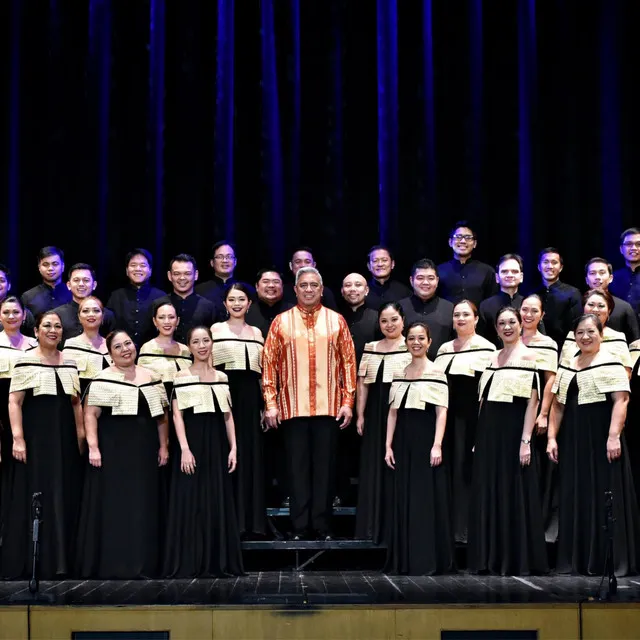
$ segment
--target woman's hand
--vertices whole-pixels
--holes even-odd
[[[17,460],[21,462],[26,463],[27,456],[26,449],[26,444],[24,438],[13,438],[13,457]]]
[[[529,444],[521,443],[520,448],[520,462],[521,466],[528,466],[531,461],[531,445]]]
[[[231,449],[228,457],[228,465],[229,473],[231,473],[235,471],[237,466],[237,452],[236,448],[232,448],[234,449]]]
[[[393,451],[391,447],[387,447],[386,450],[385,461],[386,463],[391,469],[395,469],[395,460]]]
[[[358,435],[362,436],[364,431],[364,416],[358,416],[356,423],[356,426]]]
[[[546,432],[548,428],[548,416],[543,416],[541,413],[537,418],[535,422],[536,428],[536,434],[542,434]]]
[[[158,466],[165,466],[168,462],[169,457],[169,453],[168,446],[164,445],[159,448],[158,455]]]
[[[549,458],[553,463],[558,463],[558,447],[557,442],[555,438],[549,438],[548,441],[546,451]]]
[[[186,474],[191,475],[195,472],[196,462],[194,457],[190,449],[184,449],[181,454],[181,471]]]
[[[93,466],[99,468],[102,466],[101,453],[98,447],[89,447],[89,463]]]
[[[442,462],[442,447],[438,444],[434,444],[431,450],[430,455],[430,463],[432,467],[438,467]]]
[[[607,440],[607,458],[610,463],[617,459],[621,456],[621,441],[619,436],[609,436]]]

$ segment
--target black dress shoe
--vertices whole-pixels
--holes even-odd
[[[290,508],[290,497],[286,497],[282,502],[281,504],[281,508]]]
[[[307,540],[309,537],[307,533],[305,532],[294,532],[292,535],[291,540],[296,542],[301,541]]]
[[[323,541],[328,542],[333,541],[334,538],[331,533],[325,532],[324,533],[320,533],[316,536],[316,540],[319,541]]]

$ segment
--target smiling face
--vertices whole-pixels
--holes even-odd
[[[235,252],[230,245],[222,245],[216,249],[214,256],[210,263],[213,268],[216,275],[222,279],[225,280],[232,276],[236,265],[236,259]]]
[[[159,336],[170,338],[172,337],[179,323],[179,319],[173,305],[167,304],[159,306],[153,319],[153,323],[157,330],[158,330]]]
[[[212,339],[208,331],[203,328],[199,328],[192,331],[190,337],[188,346],[195,360],[201,362],[206,362],[210,361],[213,343]]]
[[[590,289],[597,289],[595,288],[607,289],[613,278],[607,263],[601,262],[594,262],[589,265],[587,269],[586,282]]]
[[[369,292],[369,289],[365,279],[361,274],[353,273],[345,277],[342,284],[341,292],[344,299],[351,307],[358,307],[363,304],[365,299]]]
[[[398,311],[390,306],[382,311],[379,316],[379,326],[381,331],[385,338],[393,340],[400,337],[404,328],[404,322],[402,317]]]
[[[517,342],[520,336],[521,326],[517,317],[512,311],[505,311],[497,317],[496,326],[497,334],[505,346]]]
[[[478,322],[478,318],[475,314],[471,306],[466,302],[463,302],[456,305],[453,312],[453,326],[459,337],[460,336],[468,336],[474,333]]]
[[[431,342],[424,327],[420,326],[415,326],[410,328],[406,340],[408,351],[415,357],[424,357],[427,353]]]
[[[0,301],[3,301],[7,296],[11,288],[11,285],[7,276],[4,271],[0,271]]]
[[[548,284],[554,284],[558,279],[563,267],[559,253],[544,253],[541,258],[538,265],[538,269],[542,276],[544,281]]]
[[[289,265],[292,272],[294,276],[297,274],[298,270],[304,267],[315,267],[316,264],[311,253],[307,251],[302,250],[294,253],[291,261]]]
[[[586,301],[584,307],[584,314],[593,314],[598,318],[603,326],[605,326],[608,320],[610,315],[606,299],[602,296],[597,294],[592,294]]]
[[[298,303],[302,306],[310,309],[320,304],[323,292],[323,288],[320,277],[314,273],[305,273],[299,278],[295,287]]]
[[[592,318],[587,318],[578,324],[575,333],[576,344],[583,354],[593,354],[599,351],[603,336],[600,332],[595,322]]]
[[[195,283],[198,278],[198,272],[193,263],[189,262],[174,261],[171,267],[170,271],[168,271],[167,276],[173,287],[175,293],[183,297],[190,295],[193,291]]]
[[[136,350],[135,344],[126,332],[118,332],[113,338],[110,345],[109,352],[116,367],[125,368],[135,366]]]
[[[64,272],[64,263],[60,256],[56,254],[41,259],[38,265],[39,272],[44,283],[52,287],[61,281],[63,270]]]
[[[626,234],[620,247],[620,251],[626,262],[632,265],[636,265],[640,263],[640,234]]]
[[[19,331],[25,316],[25,312],[19,304],[15,302],[4,302],[0,307],[0,320],[5,330],[9,333],[15,333]]]
[[[256,284],[256,288],[258,299],[271,305],[282,299],[283,295],[283,284],[282,279],[279,273],[274,271],[264,272]]]
[[[228,292],[225,300],[224,305],[228,312],[230,317],[236,319],[243,319],[251,305],[251,301],[243,291],[231,288]]]
[[[449,245],[452,249],[456,259],[468,259],[471,255],[477,244],[477,242],[471,229],[467,227],[458,227],[449,239]]]
[[[90,270],[86,269],[77,269],[70,274],[70,278],[67,284],[68,289],[71,291],[74,301],[78,303],[85,298],[93,293],[98,283],[94,279]]]
[[[129,262],[126,269],[126,274],[131,284],[138,288],[150,279],[152,270],[146,257],[140,253],[132,257]]]
[[[391,273],[395,266],[395,262],[392,260],[388,251],[384,249],[377,249],[369,254],[368,269],[377,280],[384,281],[390,277]]]
[[[524,298],[520,310],[523,327],[536,331],[543,316],[541,300],[534,296]]]
[[[103,317],[103,311],[101,306],[94,297],[88,297],[80,303],[78,312],[80,323],[84,330],[95,330],[100,327]]]
[[[60,318],[56,313],[48,313],[42,317],[40,325],[35,328],[35,337],[37,338],[39,345],[47,348],[54,349],[58,346],[62,338],[63,328]]]
[[[416,269],[415,274],[409,279],[415,295],[424,301],[428,300],[434,296],[438,287],[439,279],[434,270],[430,268],[419,268],[421,269]]]

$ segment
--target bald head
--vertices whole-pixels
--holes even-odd
[[[351,273],[344,278],[342,285],[341,292],[344,299],[350,307],[354,310],[358,308],[363,304],[365,299],[369,292],[366,279],[360,273]]]

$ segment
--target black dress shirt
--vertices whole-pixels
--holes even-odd
[[[428,352],[429,359],[434,360],[440,346],[455,337],[453,329],[453,303],[436,295],[425,302],[413,294],[409,297],[400,300],[405,316],[405,328],[414,322],[424,322],[429,326],[432,342]]]
[[[634,341],[640,338],[640,330],[638,318],[631,305],[623,299],[613,296],[615,305],[613,311],[608,319],[607,324],[610,328],[624,333],[629,344]]]
[[[261,332],[265,340],[272,322],[276,316],[290,309],[295,305],[283,299],[270,306],[258,298],[258,301],[253,303],[247,312],[245,320],[247,324],[257,327]]]
[[[332,310],[337,312],[338,310],[336,299],[332,291],[325,285],[323,289],[322,305]],[[297,304],[297,298],[295,292],[293,283],[284,283],[284,289],[283,300],[287,301],[292,306],[290,308]]]
[[[34,316],[53,309],[68,303],[72,301],[72,295],[66,284],[61,282],[53,288],[43,283],[32,288],[25,292],[21,297],[23,305],[29,309]]]
[[[81,335],[83,331],[78,315],[78,311],[79,307],[78,303],[72,300],[71,302],[60,306],[54,309],[60,318],[63,328],[63,338],[61,347],[67,339]],[[99,332],[104,337],[114,330],[116,325],[115,320],[115,315],[110,309],[105,307],[103,313],[103,318]]]
[[[35,322],[34,317],[30,310],[27,308],[25,308],[25,318],[21,326],[20,331],[22,334],[31,338],[34,337]],[[0,332],[5,331],[2,323],[0,320]]]
[[[541,296],[544,306],[544,322],[546,334],[556,342],[560,351],[567,334],[572,330],[574,322],[583,314],[582,296],[578,289],[561,281],[557,281],[549,287],[542,286],[533,292]]]
[[[613,280],[609,286],[609,291],[614,295],[628,302],[631,306],[636,314],[640,314],[640,266],[633,271],[626,266],[621,269],[615,271]]]
[[[383,336],[379,328],[378,313],[372,309],[363,304],[355,310],[345,304],[341,309],[341,313],[347,322],[349,327],[354,344],[356,353],[357,363],[359,365],[364,349],[366,343],[381,339]]]
[[[461,300],[466,299],[473,301],[478,308],[482,301],[497,293],[498,289],[495,276],[495,270],[488,264],[472,259],[463,264],[456,259],[452,259],[438,266],[439,284],[438,295],[455,304]]]
[[[480,304],[479,313],[479,320],[476,332],[494,344],[499,348],[502,348],[502,342],[499,338],[496,331],[495,324],[496,317],[499,311],[502,307],[509,306],[519,310],[524,298],[518,291],[513,297],[501,290],[499,293],[486,299]]]
[[[392,302],[397,302],[406,297],[412,294],[410,287],[396,280],[389,279],[385,283],[381,284],[373,278],[368,282],[369,292],[365,300],[365,305],[377,312],[383,303]]]
[[[232,284],[239,283],[243,284],[249,291],[250,299],[255,302],[257,299],[255,288],[251,285],[238,279],[233,276],[225,281],[214,274],[210,280],[198,284],[195,288],[195,292],[213,302],[219,307],[223,307],[224,295],[226,288]],[[225,316],[229,316],[224,309]]]
[[[199,325],[209,327],[216,322],[219,314],[218,307],[211,301],[195,293],[183,298],[172,291],[167,297],[174,306],[179,317],[180,321],[174,335],[174,339],[178,342],[187,345],[187,334],[191,328]]]
[[[167,296],[166,292],[152,286],[147,282],[138,288],[130,284],[113,292],[110,297],[107,306],[114,312],[116,320],[116,327],[126,331],[139,349],[141,345],[154,337],[157,333],[152,322],[152,309],[154,300]]]

